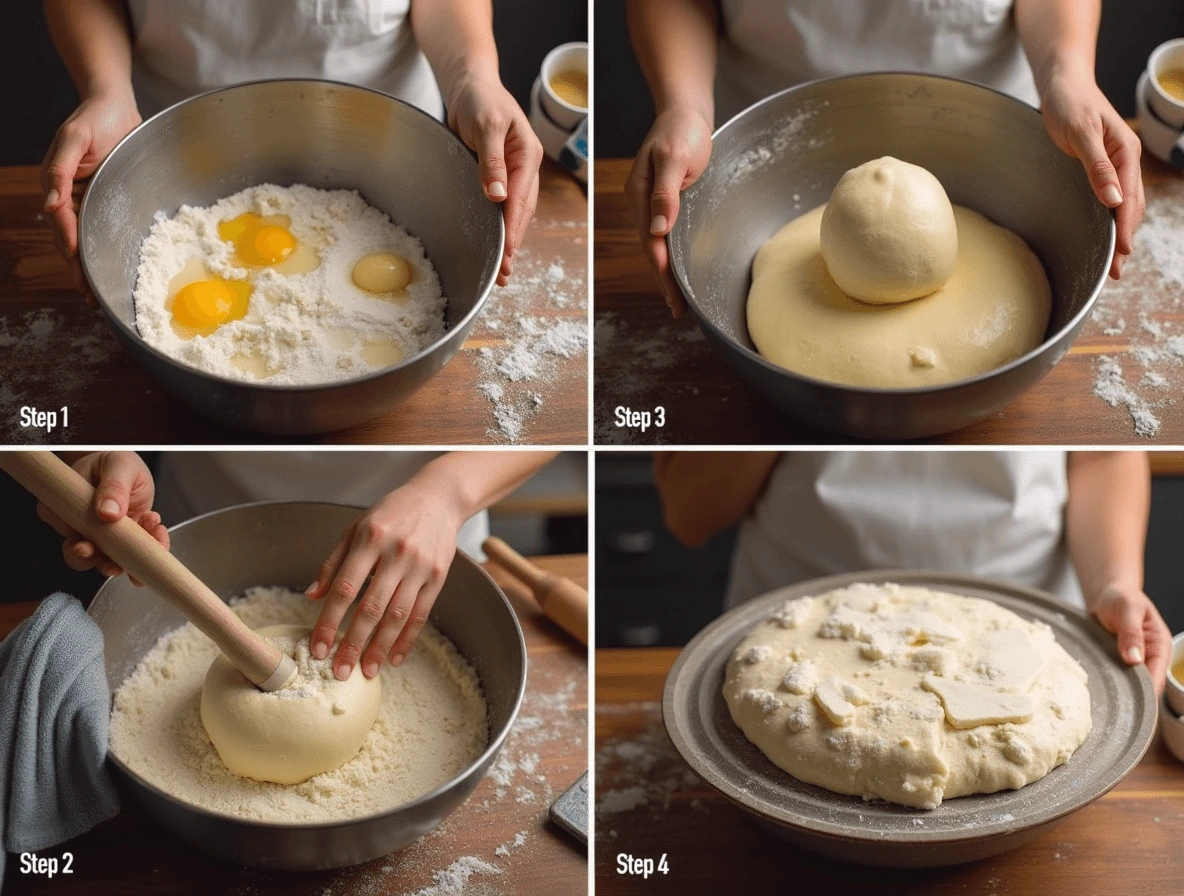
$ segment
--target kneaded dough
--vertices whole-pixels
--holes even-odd
[[[846,172],[835,186],[820,223],[821,251],[832,279],[848,295],[867,303],[888,304],[903,302],[928,295],[943,286],[952,275],[958,258],[958,232],[951,203],[940,181],[927,169],[887,156],[863,164]]]
[[[220,758],[229,770],[244,778],[292,785],[335,769],[355,757],[373,727],[381,704],[380,678],[365,679],[359,662],[345,681],[338,681],[331,670],[331,657],[318,661],[309,652],[309,628],[291,625],[264,626],[256,631],[296,660],[297,674],[290,686],[268,694],[253,686],[222,653],[212,662],[201,690],[200,717]]]
[[[755,258],[747,308],[748,329],[758,351],[770,361],[799,374],[845,385],[878,388],[906,388],[938,385],[988,372],[1030,351],[1042,342],[1051,314],[1051,288],[1039,259],[1020,237],[964,206],[953,207],[959,238],[958,260],[949,282],[930,295],[903,304],[871,305],[851,298],[832,280],[820,251],[820,223],[826,206],[820,206],[784,226],[761,247]]]
[[[798,779],[838,792],[932,810],[947,798],[1023,787],[1067,761],[1088,735],[1092,724],[1086,672],[1057,642],[1050,627],[1029,621],[990,601],[910,586],[858,584],[821,595],[791,600],[749,633],[736,649],[727,666],[723,694],[735,724],[771,761]]]

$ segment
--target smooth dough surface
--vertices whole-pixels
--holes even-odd
[[[954,270],[958,256],[958,233],[952,206],[940,181],[925,168],[887,156],[864,163],[846,172],[833,190],[821,222],[821,250],[829,272],[836,283],[848,296],[873,304],[898,303],[929,295],[947,282]]]
[[[1035,348],[1044,337],[1051,313],[1051,288],[1038,258],[1021,238],[968,208],[954,205],[959,241],[958,261],[948,283],[930,295],[901,304],[871,305],[848,297],[831,278],[820,251],[820,223],[826,206],[821,206],[786,224],[761,247],[755,258],[747,308],[748,329],[758,351],[770,361],[799,374],[847,385],[877,388],[914,388],[951,382],[993,370]]]
[[[293,785],[342,766],[356,755],[376,721],[381,703],[381,687],[378,677],[366,680],[358,663],[345,681],[338,681],[331,670],[331,657],[319,661],[309,653],[308,628],[292,624],[261,627],[258,632],[297,662],[297,676],[288,687],[268,694],[253,686],[221,652],[211,665],[201,691],[200,715],[210,739],[227,769],[244,778]]]
[[[771,761],[800,780],[842,793],[932,810],[951,797],[1021,788],[1066,762],[1087,736],[1092,725],[1086,672],[1059,646],[1049,626],[1027,620],[990,601],[910,586],[859,584],[825,594],[788,601],[741,642],[727,665],[723,694],[735,724]]]

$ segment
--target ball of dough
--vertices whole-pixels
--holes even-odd
[[[821,222],[821,252],[831,277],[845,294],[872,305],[901,303],[933,293],[949,280],[958,258],[958,237],[952,205],[940,181],[926,169],[889,157],[882,157],[847,171],[835,187]]]
[[[266,694],[252,685],[222,653],[212,662],[201,691],[200,715],[207,732],[226,768],[238,775],[260,781],[294,784],[341,766],[357,754],[376,721],[381,701],[381,688],[378,677],[366,680],[358,663],[347,680],[339,682],[332,673],[330,659],[316,660],[309,651],[308,628],[291,624],[262,627],[257,631],[297,661],[297,676],[287,688]]]

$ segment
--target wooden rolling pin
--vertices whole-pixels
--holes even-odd
[[[529,587],[533,596],[546,616],[583,644],[588,644],[588,592],[569,579],[545,572],[524,558],[500,538],[490,536],[482,545],[483,551],[493,560]]]
[[[126,517],[114,523],[100,519],[93,510],[94,488],[83,477],[49,451],[0,452],[0,467],[72,527],[97,545],[101,551],[150,588],[211,638],[242,674],[263,691],[277,691],[290,683],[296,672],[295,661],[246,626],[222,600],[136,522]]]

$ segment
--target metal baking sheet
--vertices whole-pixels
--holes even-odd
[[[1143,666],[1128,667],[1119,659],[1114,638],[1091,618],[1040,591],[981,578],[920,571],[889,570],[855,573],[812,580],[746,603],[711,623],[683,650],[667,678],[663,701],[664,723],[675,746],[697,775],[781,836],[797,844],[842,859],[878,865],[924,867],[953,864],[1000,853],[1035,837],[1047,826],[1104,795],[1137,765],[1154,737],[1157,703],[1149,674]],[[726,663],[742,638],[787,599],[822,593],[858,582],[907,584],[992,600],[1027,619],[1041,621],[1051,626],[1060,645],[1088,671],[1092,721],[1091,733],[1067,763],[1019,790],[954,798],[929,811],[839,794],[799,781],[769,761],[733,722],[721,692]]]

